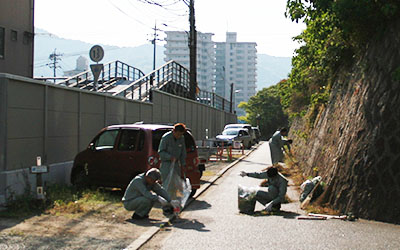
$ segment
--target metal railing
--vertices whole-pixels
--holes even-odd
[[[122,96],[131,99],[146,101],[151,101],[151,89],[158,89],[182,97],[189,98],[190,87],[189,72],[185,67],[174,61],[170,61],[134,82],[126,86],[119,91],[113,94],[115,96]],[[218,109],[230,112],[230,102],[214,93],[198,89],[197,87],[196,96],[196,101]]]
[[[189,70],[175,61],[170,61],[146,75],[140,70],[134,67],[128,65],[120,61],[114,61],[105,64],[102,72],[99,77],[97,87],[97,91],[108,93],[114,96],[122,96],[129,99],[144,101],[151,101],[151,89],[157,89],[175,95],[190,99],[190,89]],[[231,107],[231,103],[222,97],[214,93],[202,90],[198,88],[196,90],[196,101],[230,113]],[[93,83],[94,78],[91,70],[89,70],[55,83],[57,85],[63,85],[92,91],[96,91]]]
[[[133,82],[145,75],[142,71],[136,68],[117,60],[105,64],[103,70],[100,75],[98,80],[98,84],[99,90],[97,91],[106,92],[108,88],[104,88],[104,87],[113,85],[120,80],[124,80],[128,81]],[[77,87],[83,89],[94,90],[93,82],[94,78],[91,69],[56,83],[58,85],[64,85],[70,87]]]
[[[176,95],[187,98],[189,95],[190,86],[189,83],[189,71],[184,67],[178,63],[174,61],[170,61],[157,69],[144,76],[121,89],[117,92],[112,95],[117,96],[123,96],[130,99],[141,100],[145,100],[149,101],[151,98],[151,88],[157,89]]]
[[[220,110],[224,110],[225,111],[230,112],[231,108],[231,102],[216,94],[215,93],[201,90],[200,89],[196,96],[196,100],[201,103],[211,106]]]

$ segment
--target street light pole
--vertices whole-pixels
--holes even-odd
[[[230,113],[233,113],[233,85],[235,84],[231,83],[230,88]]]

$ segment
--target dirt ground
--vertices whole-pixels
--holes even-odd
[[[65,211],[55,212],[43,214],[28,218],[18,219],[0,218],[0,249],[77,249],[122,249],[126,247],[130,244],[142,234],[153,227],[159,227],[165,218],[160,207],[156,207],[152,209],[149,216],[150,220],[138,221],[134,221],[130,219],[132,212],[126,211],[123,207],[122,203],[99,206],[88,211],[72,214]],[[206,183],[210,179],[218,172],[229,164],[229,162],[214,162],[207,165],[202,178],[202,183]]]

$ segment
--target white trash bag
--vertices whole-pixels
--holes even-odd
[[[175,200],[179,202],[179,210],[180,212],[184,206],[185,206],[186,202],[189,198],[192,190],[190,182],[191,181],[187,178],[182,179],[178,170],[180,168],[175,168],[175,163],[171,163],[171,169],[175,169],[169,173],[166,179],[163,183],[163,187],[167,192],[170,196],[171,200]],[[175,213],[178,209],[175,204],[175,209],[174,207]]]
[[[255,209],[256,200],[255,198],[256,194],[259,189],[258,187],[246,187],[239,184],[238,187],[238,205],[239,211],[240,213],[249,214],[253,214]]]

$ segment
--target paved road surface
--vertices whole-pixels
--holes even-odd
[[[202,195],[186,209],[181,218],[168,230],[159,232],[145,245],[140,249],[267,249],[400,249],[400,226],[390,224],[361,220],[354,222],[334,220],[319,221],[297,220],[296,216],[304,213],[299,207],[299,202],[281,205],[285,215],[253,216],[238,214],[237,203],[237,184],[248,186],[258,186],[261,180],[245,177],[241,177],[237,174],[242,170],[247,172],[260,170],[266,167],[266,163],[270,161],[268,143],[264,143],[248,157],[236,165],[230,170]],[[256,210],[263,208],[258,204]]]

